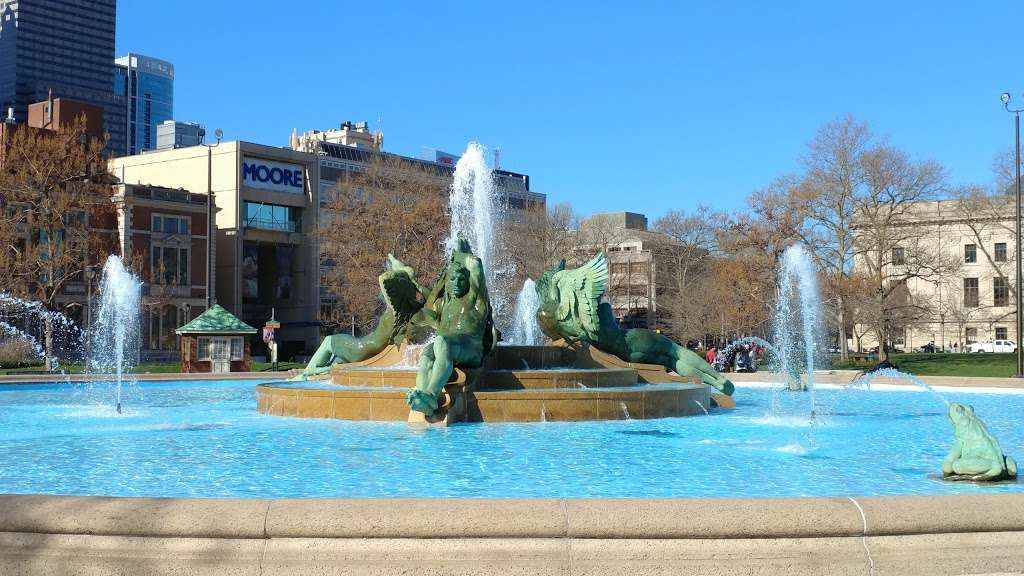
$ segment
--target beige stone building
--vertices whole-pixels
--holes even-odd
[[[948,349],[962,350],[966,344],[1004,339],[1015,340],[1017,315],[1014,304],[1015,252],[1014,225],[1015,213],[1011,197],[980,197],[968,200],[946,200],[917,203],[899,225],[913,228],[916,241],[935,263],[951,267],[952,272],[925,278],[911,278],[906,282],[910,298],[921,311],[916,319],[894,330],[891,345],[908,352],[931,342]],[[864,326],[855,326],[850,349],[870,349],[878,345],[874,335]],[[911,247],[895,246],[885,259],[886,266],[911,266]],[[863,262],[857,261],[854,266],[863,268]]]
[[[609,265],[609,286],[606,298],[612,307],[617,320],[623,328],[657,328],[657,271],[658,265],[655,247],[668,241],[665,235],[647,230],[647,217],[641,214],[627,212],[597,213],[580,223],[577,260],[582,261],[601,251],[605,252]]]
[[[205,195],[209,181],[214,196],[216,233],[213,282],[216,302],[250,325],[261,326],[274,314],[282,326],[277,335],[281,357],[285,359],[315,350],[319,342],[318,303],[317,194],[320,164],[316,155],[288,149],[238,141],[222,142],[208,150],[205,146],[164,150],[110,160],[110,171],[125,183],[178,188]]]

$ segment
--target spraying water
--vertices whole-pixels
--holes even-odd
[[[535,316],[539,307],[538,297],[533,279],[526,279],[516,301],[512,329],[508,340],[510,344],[523,345],[531,345],[538,346],[543,344],[544,337],[539,328]]]
[[[775,317],[776,347],[779,352],[780,369],[784,374],[806,373],[806,383],[791,379],[788,386],[792,389],[805,388],[811,392],[812,411],[814,403],[813,371],[818,345],[820,298],[818,292],[815,268],[809,255],[801,245],[797,244],[790,247],[784,252],[779,273],[779,292]]]
[[[103,269],[99,308],[96,320],[90,328],[91,354],[88,362],[89,372],[97,374],[110,374],[116,378],[116,411],[122,413],[121,400],[122,384],[137,363],[140,348],[139,331],[139,319],[141,283],[131,272],[126,269],[119,256],[110,256]]]
[[[449,197],[451,222],[444,253],[448,255],[456,248],[460,235],[469,241],[474,254],[481,259],[483,266],[495,322],[500,330],[507,333],[509,308],[508,295],[512,290],[507,280],[514,274],[514,265],[509,258],[501,256],[496,248],[500,235],[500,225],[504,218],[503,205],[495,190],[492,171],[486,164],[484,146],[471,141],[456,165]]]

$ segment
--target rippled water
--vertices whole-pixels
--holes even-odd
[[[125,415],[117,416],[104,386],[17,385],[0,387],[0,493],[223,497],[682,497],[926,494],[1022,491],[1022,482],[984,486],[946,483],[933,479],[953,438],[942,401],[930,393],[902,391],[818,390],[818,416],[812,423],[807,416],[807,394],[741,387],[737,391],[738,409],[700,417],[588,423],[473,424],[426,430],[411,428],[405,424],[296,419],[257,415],[253,381],[146,383],[125,393]],[[946,392],[948,400],[972,404],[1008,453],[1024,461],[1024,430],[1018,425],[1024,409],[1024,395]]]

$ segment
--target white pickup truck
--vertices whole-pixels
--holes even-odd
[[[1017,347],[1013,341],[1007,340],[997,340],[993,341],[972,343],[967,346],[970,353],[1011,353],[1016,351]]]

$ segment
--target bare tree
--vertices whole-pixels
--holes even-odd
[[[69,302],[60,299],[68,282],[82,281],[86,267],[101,261],[115,245],[110,233],[104,234],[101,229],[113,230],[112,192],[103,154],[104,142],[86,136],[84,116],[69,126],[62,126],[53,131],[22,127],[14,131],[0,171],[0,199],[5,213],[0,238],[4,243],[0,256],[0,268],[5,274],[4,288],[15,295],[40,302],[48,311],[64,313]],[[44,344],[48,370],[55,355],[55,328],[51,316],[44,318]]]
[[[352,172],[342,178],[322,206],[319,236],[323,274],[321,285],[338,300],[336,308],[322,311],[321,321],[327,325],[350,326],[353,331],[370,328],[381,309],[377,276],[381,273],[387,254],[391,253],[416,269],[425,278],[440,268],[443,261],[441,246],[448,231],[447,181],[427,165],[412,162],[393,155],[377,154],[363,172]]]
[[[809,143],[803,162],[806,173],[802,185],[794,188],[806,210],[804,226],[798,229],[801,238],[811,249],[823,274],[828,291],[832,297],[835,322],[841,359],[846,361],[848,353],[846,334],[848,321],[843,288],[853,265],[853,226],[856,198],[866,183],[865,165],[862,158],[873,138],[868,126],[848,116],[841,120],[831,122],[823,126]]]
[[[658,290],[657,296],[659,324],[669,335],[679,340],[695,337],[704,338],[712,318],[711,309],[705,304],[710,295],[706,293],[710,286],[709,277],[717,248],[716,237],[717,227],[725,220],[724,216],[711,212],[707,207],[698,207],[692,215],[680,210],[672,210],[656,220],[653,229],[664,237],[664,241],[652,242],[651,246],[657,266]]]
[[[855,197],[855,219],[854,256],[859,259],[875,293],[870,305],[862,313],[862,320],[871,324],[879,345],[879,361],[886,361],[892,333],[910,320],[923,318],[931,313],[928,303],[915,299],[907,284],[913,280],[936,282],[957,269],[958,261],[943,252],[937,244],[928,238],[928,227],[921,224],[920,214],[921,202],[935,198],[943,189],[945,179],[943,167],[932,161],[914,162],[903,152],[886,145],[879,145],[863,153],[863,160],[866,182],[864,193]]]
[[[549,206],[537,205],[528,208],[520,221],[512,223],[510,227],[511,251],[517,270],[522,276],[537,279],[549,267],[555,264],[562,258],[572,259],[578,247],[579,236],[578,231],[580,219],[569,203],[561,203]]]

